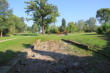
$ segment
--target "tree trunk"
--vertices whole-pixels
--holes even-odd
[[[0,37],[3,37],[3,32],[1,30],[0,35]]]
[[[43,16],[42,18],[42,34],[45,34],[45,30],[43,20]]]

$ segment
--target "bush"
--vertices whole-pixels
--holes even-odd
[[[53,26],[50,27],[50,33],[57,33],[58,31],[58,27],[53,25]]]
[[[99,27],[96,32],[99,34],[103,34],[103,29],[100,27]]]
[[[97,33],[100,34],[110,33],[110,24],[108,24],[100,26],[97,30]]]

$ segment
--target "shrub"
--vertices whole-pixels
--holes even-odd
[[[99,27],[96,32],[99,34],[102,34],[103,33],[103,29],[100,27]]]
[[[97,29],[97,33],[99,34],[110,33],[110,24],[106,24],[101,26]]]

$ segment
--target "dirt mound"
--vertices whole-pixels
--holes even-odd
[[[52,40],[50,41],[42,42],[39,40],[38,40],[33,44],[34,46],[35,51],[36,50],[41,49],[45,50],[54,51],[55,52],[56,51],[63,50],[71,48],[73,48],[73,46],[69,45],[68,44],[63,42],[64,41],[56,41]]]
[[[34,49],[26,49],[27,54],[26,58],[21,60],[21,62],[16,65],[14,71],[12,72],[10,73],[14,73],[13,72],[16,73],[72,73],[70,72],[80,73],[83,71],[81,70],[79,68],[79,62],[75,60],[75,56],[73,59],[72,55],[71,55],[67,52],[65,52],[66,49],[73,48],[73,46],[67,44],[61,41],[55,41],[51,40],[51,41],[42,42],[39,40],[38,40],[32,45],[34,45]],[[78,69],[80,70],[76,70],[74,69]]]

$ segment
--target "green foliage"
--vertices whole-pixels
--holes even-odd
[[[91,31],[91,32],[95,31],[95,30],[96,24],[95,26],[96,22],[96,19],[94,17],[90,17],[89,20],[86,21],[87,25],[88,23],[89,31]]]
[[[106,24],[106,33],[110,33],[110,24]]]
[[[88,24],[84,24],[83,30],[85,31],[83,32],[89,32],[90,30]]]
[[[10,35],[11,33],[11,35],[15,33],[22,32],[24,31],[26,26],[24,22],[23,18],[20,18],[12,14],[12,10],[9,10],[8,6],[8,2],[5,0],[0,0],[0,30],[1,34],[0,34],[2,38],[2,35],[6,34],[4,35],[9,34]]]
[[[65,29],[66,31],[66,21],[63,17],[62,22],[62,24],[60,28],[60,31],[63,32],[64,32]]]
[[[98,10],[96,16],[96,17],[99,21],[101,23],[107,24],[105,23],[110,21],[110,8],[102,8]]]
[[[29,2],[24,2],[28,4],[27,9],[26,7],[27,11],[26,12],[28,13],[32,12],[31,15],[33,15],[33,19],[35,22],[35,23],[39,24],[42,28],[42,34],[45,34],[45,26],[51,23],[56,21],[56,17],[58,16],[58,11],[57,7],[51,4],[50,5],[47,1],[49,0],[32,0]]]
[[[102,26],[98,28],[96,32],[99,34],[105,33],[103,32],[104,28],[103,26]]]
[[[27,28],[27,32],[28,32],[32,33],[33,29],[32,31],[32,27],[28,26]]]
[[[32,32],[34,33],[38,32],[39,26],[37,24],[33,24],[32,27]]]
[[[50,25],[48,23],[45,27],[45,29],[46,33],[50,33]]]
[[[2,38],[3,31],[7,29],[7,24],[5,22],[7,21],[8,11],[9,11],[8,8],[8,4],[6,0],[0,0],[0,34]]]
[[[4,18],[8,15],[8,2],[5,0],[0,0],[0,19],[1,17]]]
[[[105,26],[104,24],[102,25],[97,29],[97,33],[100,34],[110,33],[110,24],[106,24]]]
[[[58,31],[58,27],[54,25],[53,24],[50,28],[50,33],[57,33]]]
[[[8,23],[6,24],[10,25],[9,28],[10,26],[9,30],[10,34],[12,34],[20,32],[24,32],[24,31],[26,27],[26,25],[22,19],[12,14],[10,15],[9,15],[8,19]]]
[[[85,23],[86,24],[84,20],[79,20],[77,24],[77,28],[79,32],[82,32],[84,28]]]
[[[76,24],[75,26],[74,22],[69,22],[67,27],[67,31],[70,33],[72,33],[76,31]]]
[[[96,23],[96,19],[94,17],[90,17],[87,21],[81,20],[80,19],[76,25],[77,27],[77,31],[80,32],[84,32],[82,31],[87,32],[92,32],[96,31],[97,28]]]
[[[97,12],[96,18],[98,19],[101,24],[102,22],[102,25],[98,28],[97,33],[109,33],[110,31],[110,8],[101,8],[103,9],[99,9]]]

